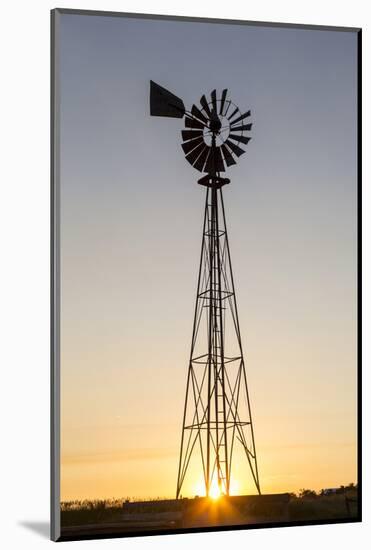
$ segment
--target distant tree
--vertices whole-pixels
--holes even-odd
[[[309,499],[311,498],[315,498],[317,497],[317,493],[315,491],[308,489],[301,489],[299,492],[299,498]]]

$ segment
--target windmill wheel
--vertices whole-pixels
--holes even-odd
[[[219,100],[215,90],[211,92],[211,100],[208,102],[204,94],[200,100],[200,108],[195,105],[192,106],[191,112],[186,112],[185,121],[185,128],[182,132],[183,141],[182,146],[188,162],[199,171],[208,173],[225,171],[225,165],[230,166],[236,164],[236,157],[240,157],[245,151],[241,148],[240,144],[247,145],[251,138],[244,135],[251,130],[252,123],[245,124],[245,119],[251,116],[250,110],[242,114],[240,110],[231,100],[227,99],[228,90],[224,89]],[[211,155],[212,149],[211,145],[213,139],[215,140],[215,153]]]

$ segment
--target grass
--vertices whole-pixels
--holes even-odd
[[[134,502],[136,499],[121,498],[123,499],[87,500],[77,500],[61,502],[61,523],[63,526],[72,525],[96,524],[103,522],[111,522],[122,510],[124,503],[129,501]]]
[[[153,510],[148,508],[148,504],[136,510],[139,512],[149,512],[168,511],[174,509],[174,501],[169,499],[162,499],[161,497],[154,498],[127,498],[99,500],[82,500],[66,501],[61,503],[61,526],[84,525],[89,524],[106,523],[114,521],[122,515],[124,505],[128,502],[140,502],[147,503],[154,502]]]

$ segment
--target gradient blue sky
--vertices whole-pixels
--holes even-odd
[[[228,173],[232,181],[224,190],[243,341],[246,355],[263,492],[325,487],[356,481],[356,33],[95,16],[60,15],[59,20],[61,207],[62,498],[174,495],[182,413],[192,323],[205,189],[195,183],[199,175],[185,160],[180,144],[181,120],[149,117],[149,82],[151,78],[181,97],[189,108],[202,94],[228,87],[231,99],[243,110],[252,109],[253,133],[246,153]]]

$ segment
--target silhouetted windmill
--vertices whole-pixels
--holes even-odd
[[[182,146],[188,162],[199,171],[207,173],[197,181],[206,187],[206,194],[201,252],[191,346],[186,389],[176,496],[179,497],[192,457],[198,453],[202,469],[206,495],[210,495],[215,484],[221,494],[230,495],[233,454],[236,445],[241,445],[256,488],[260,495],[260,489],[254,435],[243,353],[226,223],[222,189],[230,180],[221,176],[226,167],[236,164],[236,159],[244,153],[241,144],[247,145],[250,139],[245,133],[250,131],[252,124],[244,121],[250,117],[250,111],[243,113],[227,96],[229,92],[225,88],[219,96],[212,90],[210,102],[203,94],[199,106],[193,105],[190,112],[186,110],[182,100],[151,80],[150,97],[150,114],[154,116],[185,118],[185,128],[182,132]]]

